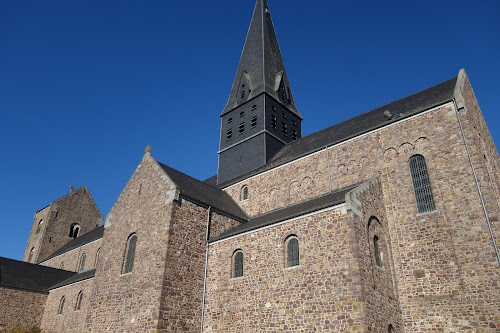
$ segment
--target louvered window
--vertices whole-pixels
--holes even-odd
[[[257,126],[257,116],[253,116],[255,117],[252,117],[251,122],[251,127],[254,128]]]
[[[272,115],[271,118],[271,127],[274,129],[278,128],[277,127],[277,120],[276,116]]]
[[[137,236],[134,234],[129,237],[129,238],[127,246],[124,269],[123,268],[123,273],[128,273],[132,272],[134,262],[137,239]]]
[[[243,253],[240,249],[240,251],[237,251],[234,256],[234,263],[233,276],[234,278],[243,276]]]
[[[410,170],[413,182],[414,191],[416,200],[418,213],[424,213],[436,210],[435,209],[435,206],[430,183],[427,169],[425,159],[422,155],[414,155],[409,159]]]
[[[297,238],[291,238],[287,243],[287,267],[298,266],[299,264],[299,243]]]

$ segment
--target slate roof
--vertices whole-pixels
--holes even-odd
[[[44,266],[24,262],[6,258],[0,257],[0,286],[27,290],[39,292],[47,292],[50,287],[75,275],[76,273]]]
[[[103,238],[104,229],[104,225],[94,229],[72,240],[57,250],[42,261],[43,262],[62,254],[99,239]]]
[[[86,280],[94,277],[96,269],[95,268],[87,270],[83,271],[82,271],[65,280],[61,282],[56,284],[49,288],[50,290],[58,288],[74,283]]]
[[[180,195],[184,197],[212,207],[228,214],[241,220],[247,220],[248,217],[235,201],[225,192],[217,188],[200,181],[161,163],[159,163],[160,165],[167,174],[177,185],[180,191]]]
[[[457,77],[455,77],[419,92],[377,108],[327,128],[293,141],[283,146],[272,158],[266,165],[241,176],[217,185],[218,188],[223,188],[242,180],[262,172],[273,168],[322,149],[328,146],[339,143],[411,116],[448,102],[453,99]],[[383,115],[386,110],[392,114],[392,119]]]
[[[286,207],[253,217],[247,222],[229,230],[216,237],[211,238],[209,242],[213,242],[233,236],[267,226],[317,211],[340,204],[345,202],[345,194],[358,185],[356,184],[315,198]]]

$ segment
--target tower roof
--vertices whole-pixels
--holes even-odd
[[[247,100],[264,93],[266,93],[278,101],[295,114],[302,119],[302,118],[295,106],[291,92],[279,46],[268,6],[267,0],[257,0],[236,74],[228,102],[221,115],[222,116],[228,113],[242,103],[238,99],[238,93],[240,86],[240,82],[244,82],[249,85],[250,92]],[[279,96],[278,91],[283,88],[287,95],[286,102]]]

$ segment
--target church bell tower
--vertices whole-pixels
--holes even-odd
[[[302,117],[296,107],[294,102],[267,2],[267,0],[257,0],[228,102],[221,114],[221,127],[217,184],[223,183],[265,165],[282,146],[301,137],[301,125]]]

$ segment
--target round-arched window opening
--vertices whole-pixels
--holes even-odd
[[[247,187],[246,185],[242,187],[241,192],[241,201],[248,200],[248,196],[249,194],[248,185]]]

